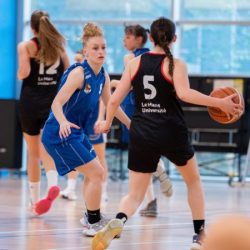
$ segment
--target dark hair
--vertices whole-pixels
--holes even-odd
[[[135,36],[136,37],[142,37],[142,48],[144,45],[147,41],[148,35],[146,34],[150,32],[148,31],[150,30],[146,29],[140,25],[128,25],[130,26],[125,26],[125,31],[124,29],[125,34],[131,34]]]
[[[171,77],[173,77],[174,65],[173,55],[172,54],[170,50],[169,45],[172,41],[175,35],[176,29],[174,22],[173,22],[169,19],[162,17],[160,17],[160,18],[154,21],[151,25],[150,29],[150,33],[155,45],[157,45],[162,48],[165,52],[169,60],[169,73]]]
[[[55,63],[56,61],[60,56],[61,52],[65,51],[64,50],[65,39],[64,38],[57,30],[54,26],[49,19],[49,16],[47,12],[39,10],[37,10],[32,13],[31,18],[31,27],[37,34],[38,38],[40,42],[40,49],[38,52],[38,60],[44,63]]]

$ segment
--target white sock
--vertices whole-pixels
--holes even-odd
[[[154,200],[155,198],[153,186],[153,185],[152,181],[148,188],[146,194],[146,198],[148,203]]]
[[[77,179],[72,179],[68,178],[67,183],[67,188],[65,189],[72,190],[76,190],[76,187]]]
[[[37,203],[40,199],[40,181],[38,182],[29,182],[29,186],[30,194],[31,203],[33,204]]]
[[[46,172],[47,180],[48,189],[49,189],[53,186],[57,186],[58,184],[58,176],[57,171],[53,170],[50,170]]]

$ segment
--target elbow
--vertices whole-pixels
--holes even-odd
[[[120,103],[116,100],[112,98],[111,98],[108,105],[114,107],[118,108],[116,107],[118,107]]]
[[[176,93],[178,98],[182,101],[185,101],[186,99],[186,95],[183,93]]]

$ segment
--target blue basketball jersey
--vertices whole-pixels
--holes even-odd
[[[84,131],[88,122],[89,118],[93,112],[96,112],[96,108],[98,105],[100,96],[102,92],[103,87],[105,83],[105,72],[103,66],[100,71],[97,75],[96,75],[86,60],[82,63],[76,63],[70,66],[65,72],[61,80],[61,83],[59,89],[64,85],[70,72],[77,67],[83,67],[84,71],[84,80],[83,87],[80,89],[75,91],[74,93],[63,107],[63,112],[67,120],[79,126],[82,129],[71,129],[72,133],[70,135],[67,139],[68,140],[72,138],[82,138],[84,135]],[[61,140],[59,136],[59,124],[54,115],[52,111],[51,112],[44,128],[43,137],[47,137],[47,139],[53,140],[54,143],[60,142]]]
[[[131,90],[125,98],[121,105],[121,106],[123,110],[129,118],[131,118],[134,112],[135,108],[135,104],[133,90]],[[129,138],[129,134],[127,128],[124,124],[121,124],[122,132],[122,142],[124,143],[128,143]],[[138,48],[131,53],[133,53],[135,57],[139,56],[149,51],[149,49],[147,48]]]
[[[127,104],[134,105],[134,98],[133,93],[131,90],[125,98],[122,104],[125,105],[129,105]],[[147,48],[137,48],[139,49],[135,49],[132,53],[133,53],[135,57],[139,56],[149,51],[149,49]]]
[[[134,50],[133,53],[135,56],[136,57],[141,55],[145,53],[151,51],[147,48],[138,48]]]

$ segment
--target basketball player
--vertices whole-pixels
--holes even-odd
[[[62,78],[59,91],[52,104],[52,110],[46,122],[42,137],[42,141],[46,149],[55,161],[57,170],[60,175],[64,175],[74,170],[84,174],[83,195],[87,210],[87,217],[89,225],[88,230],[85,230],[85,234],[90,236],[94,234],[103,227],[104,222],[100,212],[100,206],[102,187],[102,183],[104,171],[102,166],[96,157],[96,154],[87,137],[84,131],[86,127],[90,115],[95,110],[101,96],[104,103],[106,105],[110,96],[110,80],[108,75],[103,68],[106,54],[106,44],[102,30],[95,23],[88,23],[84,26],[82,39],[84,46],[84,53],[86,60],[82,63],[77,63],[70,66],[64,74]],[[118,119],[129,127],[131,122],[120,108],[117,113]]]
[[[47,13],[43,11],[34,11],[31,16],[31,27],[34,37],[30,40],[19,43],[18,48],[18,57],[19,61],[18,78],[23,81],[21,91],[19,107],[22,131],[27,144],[28,154],[28,164],[27,168],[28,172],[30,196],[30,210],[33,215],[39,215],[47,212],[51,205],[51,201],[55,199],[59,192],[57,184],[57,173],[52,158],[48,155],[40,141],[40,133],[48,116],[51,104],[56,94],[58,88],[58,84],[63,72],[69,65],[69,61],[64,48],[65,41],[63,37],[52,24]],[[48,183],[48,194],[47,199],[40,200],[40,163],[41,159],[46,172]]]
[[[123,41],[124,41],[124,46],[130,53],[124,56],[124,65],[126,66],[128,62],[136,57],[141,55],[149,51],[149,49],[144,47],[144,46],[147,41],[148,36],[148,32],[145,28],[140,25],[130,25],[126,26],[124,31],[125,33]],[[157,166],[157,170],[154,174],[159,180],[162,193],[168,197],[172,195],[173,191],[172,188],[172,184],[167,174],[165,169],[164,162],[160,159]],[[140,210],[140,213],[142,216],[155,217],[157,216],[157,200],[155,196],[152,181],[146,193],[146,199],[147,203],[146,207]],[[125,98],[121,105],[122,108],[130,119],[134,113],[135,107],[134,99],[133,90],[131,89],[128,94]],[[129,137],[129,133],[126,127],[121,123],[122,133],[122,142],[128,145]],[[119,80],[111,80],[111,87],[117,87],[120,82]]]
[[[101,164],[104,168],[104,174],[102,186],[102,202],[107,202],[108,199],[107,190],[108,168],[106,158],[105,156],[106,152],[106,134],[100,133],[101,134],[96,134],[94,130],[94,125],[100,121],[104,120],[105,110],[105,109],[104,105],[102,101],[100,101],[89,118],[85,129],[84,132],[93,146],[99,160]],[[68,200],[75,200],[77,199],[76,192],[76,185],[78,173],[77,171],[73,171],[68,174],[67,186],[64,190],[60,192],[61,197]]]
[[[104,168],[104,175],[102,187],[102,202],[105,203],[108,199],[107,190],[108,168],[106,159],[105,154],[106,156],[106,135],[102,133],[97,135],[94,130],[94,126],[96,122],[98,123],[99,121],[104,120],[105,112],[105,107],[102,101],[98,102],[98,103],[96,108],[90,116],[85,129],[85,133],[94,149],[100,162]],[[67,185],[65,189],[60,192],[61,197],[67,200],[73,201],[77,199],[76,190],[77,178],[79,173],[76,171],[71,171],[67,176]],[[84,60],[84,55],[82,49],[76,52],[75,58],[75,62],[82,63]],[[84,218],[80,220],[85,227]]]
[[[92,249],[106,249],[115,235],[119,234],[123,229],[124,224],[130,216],[134,214],[142,202],[152,176],[156,169],[160,156],[163,155],[176,165],[186,184],[188,192],[188,200],[191,210],[193,219],[194,231],[193,241],[191,247],[192,250],[201,249],[201,236],[203,232],[205,224],[204,203],[204,196],[198,168],[193,149],[189,141],[187,128],[177,96],[183,101],[199,105],[218,107],[227,114],[231,113],[238,112],[242,109],[241,105],[236,104],[231,100],[236,96],[234,95],[221,99],[208,96],[190,88],[187,71],[185,63],[178,59],[173,58],[170,48],[176,39],[175,28],[175,24],[170,20],[162,17],[156,20],[151,24],[150,31],[150,39],[153,44],[153,50],[138,57],[129,62],[122,76],[121,81],[108,103],[106,121],[100,124],[100,131],[108,131],[110,127],[117,108],[132,86],[135,97],[135,112],[132,118],[130,131],[129,154],[128,166],[129,168],[129,185],[128,194],[121,200],[116,218],[112,220],[101,230],[97,233],[92,242]]]

